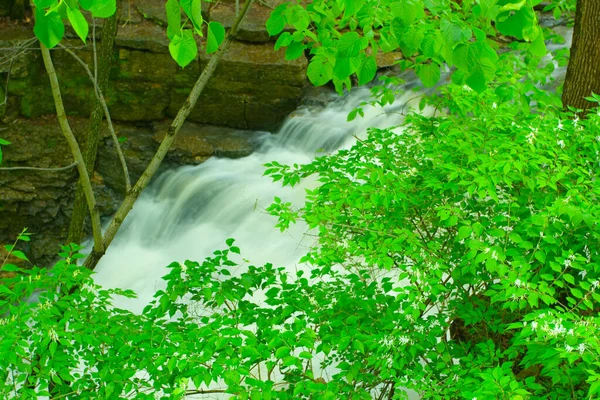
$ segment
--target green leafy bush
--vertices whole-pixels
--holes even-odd
[[[283,229],[300,218],[319,231],[319,245],[306,259],[326,275],[336,268],[353,269],[360,277],[371,276],[373,269],[389,270],[397,279],[371,283],[384,292],[376,305],[385,312],[374,327],[366,327],[368,356],[361,360],[361,378],[413,388],[428,398],[509,399],[531,398],[554,399],[595,397],[600,392],[598,330],[600,304],[599,225],[600,117],[595,111],[585,119],[549,108],[523,114],[520,101],[505,101],[490,91],[478,95],[469,89],[449,85],[435,105],[448,113],[431,117],[410,115],[405,126],[385,130],[371,129],[366,139],[358,141],[354,148],[316,159],[313,163],[295,168],[269,164],[267,174],[292,184],[310,175],[318,176],[322,186],[307,194],[307,204],[299,210],[276,202],[270,209]],[[352,294],[358,283],[349,281],[346,290]]]
[[[282,229],[301,219],[319,234],[316,245],[303,260],[305,267],[294,274],[268,264],[260,267],[237,263],[239,250],[229,239],[227,248],[202,262],[172,263],[165,286],[139,316],[112,306],[113,295],[133,296],[132,292],[102,289],[91,282],[90,273],[74,265],[77,247],[65,248],[60,262],[51,269],[21,269],[6,263],[1,268],[15,275],[5,279],[0,300],[0,395],[9,398],[28,398],[50,394],[52,398],[179,398],[194,394],[223,393],[236,399],[277,399],[406,398],[405,388],[412,388],[425,398],[530,399],[596,398],[600,391],[599,334],[599,184],[600,116],[594,112],[586,119],[548,107],[536,114],[523,114],[520,102],[503,102],[491,90],[480,95],[466,88],[449,85],[438,99],[436,116],[408,115],[406,124],[392,129],[372,129],[352,147],[299,166],[269,165],[266,173],[288,185],[312,175],[318,176],[321,186],[307,192],[307,203],[299,209],[279,200],[269,209]]]

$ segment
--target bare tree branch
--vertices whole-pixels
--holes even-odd
[[[56,172],[70,169],[78,165],[78,162],[74,162],[68,166],[62,167],[49,168],[39,167],[0,167],[0,171],[5,170],[3,171],[22,170],[46,171],[52,172]]]

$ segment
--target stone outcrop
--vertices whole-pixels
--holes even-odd
[[[225,55],[208,87],[190,116],[190,120],[201,123],[227,126],[235,128],[275,131],[284,117],[296,108],[307,83],[306,74],[307,61],[304,57],[291,61],[285,60],[284,50],[274,51],[273,42],[263,27],[272,8],[257,3],[246,19],[236,40]],[[132,122],[159,120],[174,116],[209,59],[203,50],[203,39],[197,40],[201,47],[197,59],[183,70],[170,57],[165,29],[166,19],[163,0],[125,1],[120,16],[120,24],[115,43],[114,66],[106,96],[112,117],[116,120]],[[30,118],[53,113],[52,97],[41,59],[37,51],[24,51],[11,66],[5,63],[0,66],[0,82],[11,67],[11,77],[7,92],[12,101],[2,114],[10,113]],[[52,52],[64,95],[67,114],[75,116],[88,116],[93,98],[92,86],[83,68],[65,52],[58,49]],[[34,36],[31,27],[16,26],[0,27],[0,53],[4,56],[17,46],[22,45]],[[209,20],[213,18],[228,26],[235,14],[235,4],[231,1],[223,1],[211,6],[205,2],[204,16]],[[68,29],[66,35],[72,39],[63,40],[62,44],[75,50],[81,59],[92,65],[92,44],[85,45]],[[96,37],[101,30],[101,23],[97,23]],[[283,0],[271,0],[275,7]]]
[[[229,49],[164,161],[163,168],[200,163],[212,156],[237,158],[252,153],[258,133],[248,130],[275,131],[288,113],[296,108],[307,85],[306,74],[307,61],[304,57],[293,61],[285,60],[283,50],[273,51],[273,40],[263,28],[271,10],[283,0],[268,0],[256,4],[247,17],[235,41]],[[182,70],[169,55],[164,0],[127,0],[122,2],[109,85],[105,95],[128,165],[132,182],[140,176],[164,136],[170,120],[177,112],[209,59],[201,47],[195,61]],[[72,158],[57,124],[51,91],[29,17],[19,22],[0,18],[0,79],[0,136],[12,144],[3,148],[4,158],[1,167],[62,167],[72,164]],[[45,263],[51,260],[66,239],[77,177],[76,168],[58,171],[18,170],[0,170],[0,243],[11,243],[24,226],[36,235],[24,248],[34,262]],[[93,98],[93,87],[84,69],[65,51],[58,48],[52,51],[66,109],[74,129],[82,145]],[[92,177],[102,216],[109,216],[114,212],[124,191],[124,181],[112,141],[105,133],[100,145],[95,173]],[[216,3],[202,2],[204,19],[218,21],[229,27],[235,15],[235,0],[223,0]],[[70,48],[89,65],[93,65],[92,41],[83,44],[67,25],[66,38],[60,43]],[[21,18],[29,12],[21,0],[0,0],[0,17],[14,14]],[[95,39],[100,40],[102,21],[97,20]],[[203,47],[203,39],[198,38],[198,44]]]
[[[59,249],[57,244],[66,242],[77,176],[76,168],[57,171],[23,170],[0,170],[0,243],[10,243],[25,226],[34,235],[31,242],[22,244],[31,259],[42,263],[50,261]],[[4,160],[1,167],[28,167],[57,168],[72,165],[72,158],[55,117],[48,116],[32,120],[19,119],[3,127],[0,136],[12,144],[3,147]],[[252,154],[259,133],[222,127],[185,123],[179,135],[163,163],[163,169],[181,165],[198,164],[213,156],[236,158]],[[121,145],[127,162],[131,178],[134,182],[142,174],[165,134],[170,121],[159,121],[150,125],[142,126],[119,123],[114,126],[118,136],[124,140]],[[105,127],[99,149],[96,172],[92,178],[101,215],[107,217],[114,213],[124,192],[124,180],[113,143]],[[88,121],[84,118],[70,117],[70,123],[79,141],[83,143]]]

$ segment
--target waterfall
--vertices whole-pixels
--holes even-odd
[[[288,117],[277,134],[260,136],[257,150],[249,156],[239,159],[212,158],[198,166],[184,166],[160,175],[138,200],[114,241],[96,269],[95,281],[104,286],[132,289],[138,294],[137,300],[119,299],[117,305],[138,312],[148,303],[155,291],[164,287],[161,277],[167,273],[166,266],[172,262],[190,260],[201,261],[218,249],[224,248],[226,238],[235,238],[244,258],[257,266],[268,262],[294,270],[315,239],[305,235],[307,229],[301,222],[282,234],[275,226],[276,219],[264,212],[276,196],[297,206],[303,205],[304,188],[316,185],[314,181],[308,180],[293,188],[282,188],[280,183],[263,176],[264,164],[275,160],[283,164],[307,163],[320,154],[351,146],[355,139],[353,135],[364,135],[368,127],[387,127],[399,124],[402,120],[399,110],[410,99],[414,99],[415,94],[409,90],[391,106],[385,108],[364,106],[364,116],[347,123],[348,112],[370,99],[370,90],[361,87],[342,98],[332,93],[326,106],[303,106]]]
[[[315,179],[306,179],[294,188],[286,187],[263,176],[266,162],[277,161],[282,164],[308,163],[318,155],[349,147],[356,141],[355,136],[363,136],[369,127],[384,128],[402,124],[402,111],[407,103],[414,106],[419,100],[419,93],[411,90],[417,83],[413,77],[403,86],[404,94],[397,97],[395,103],[386,107],[363,106],[364,102],[372,100],[370,91],[366,88],[356,89],[342,98],[332,94],[324,106],[302,106],[287,118],[279,132],[275,135],[263,134],[254,153],[242,159],[212,158],[199,166],[186,166],[162,173],[141,196],[96,270],[95,280],[103,286],[133,289],[138,295],[138,299],[117,299],[117,305],[139,313],[156,291],[165,287],[161,277],[167,273],[167,265],[174,261],[201,261],[218,249],[223,249],[226,238],[235,238],[243,257],[257,266],[268,262],[285,267],[291,272],[306,267],[299,265],[299,260],[314,243],[315,238],[307,234],[307,227],[301,223],[282,233],[274,226],[277,220],[264,211],[276,196],[299,207],[304,203],[305,188],[316,187]],[[362,105],[365,115],[350,122],[345,121],[349,112]],[[560,79],[564,74],[564,68],[557,68],[552,77]],[[409,399],[420,398],[413,392],[409,392]],[[567,31],[567,47],[570,41],[570,31]]]

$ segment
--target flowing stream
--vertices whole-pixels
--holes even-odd
[[[419,93],[410,89],[418,84],[414,78],[406,82],[404,95],[400,96],[393,105],[384,108],[364,106],[364,117],[347,123],[347,113],[370,99],[370,90],[363,88],[354,90],[343,98],[331,93],[326,106],[303,106],[290,115],[276,135],[265,133],[258,136],[256,150],[252,155],[239,159],[212,158],[199,166],[187,166],[166,172],[159,176],[140,198],[97,268],[95,279],[102,286],[132,289],[139,295],[137,299],[117,299],[116,305],[139,313],[157,290],[166,287],[161,277],[167,273],[167,265],[174,261],[182,262],[186,260],[202,261],[216,250],[224,248],[226,238],[235,238],[243,257],[257,266],[268,262],[285,267],[291,272],[306,267],[299,265],[299,260],[314,242],[314,237],[306,235],[307,227],[300,223],[282,233],[275,227],[276,219],[264,211],[277,195],[284,201],[290,201],[297,207],[303,205],[305,188],[315,186],[317,182],[306,180],[293,188],[282,188],[280,183],[262,176],[267,162],[277,161],[282,164],[307,163],[320,154],[351,146],[355,140],[354,136],[364,136],[368,127],[386,128],[402,123],[402,111],[407,103],[414,105],[419,101]],[[564,76],[564,68],[556,70],[553,76]],[[570,31],[566,31],[567,43],[558,48],[570,44]],[[410,393],[411,400],[419,397],[414,393]]]
[[[163,285],[162,278],[171,262],[188,260],[201,261],[218,249],[224,248],[226,238],[234,238],[244,257],[257,266],[267,262],[293,269],[314,240],[304,234],[307,228],[300,223],[283,233],[274,227],[276,220],[264,211],[276,196],[299,207],[303,202],[305,187],[314,186],[315,182],[305,181],[294,188],[282,188],[280,184],[262,176],[267,162],[277,161],[283,164],[307,163],[320,154],[351,146],[355,136],[364,136],[368,127],[385,128],[400,124],[406,105],[416,105],[420,94],[411,89],[420,84],[414,77],[405,77],[404,93],[392,105],[385,108],[364,106],[364,118],[359,117],[350,123],[346,121],[349,112],[371,98],[368,88],[353,89],[351,93],[341,98],[332,92],[326,100],[327,106],[303,106],[290,115],[276,135],[265,133],[259,136],[256,151],[250,156],[239,159],[212,158],[198,166],[186,166],[163,173],[142,195],[96,269],[95,281],[105,286],[132,289],[138,293],[138,300],[124,300],[120,305],[139,312]],[[572,29],[558,26],[555,31],[565,38],[565,43],[547,46],[552,50],[571,46]],[[565,67],[554,70],[555,82],[560,82],[565,73]]]
[[[307,163],[320,154],[350,146],[355,140],[353,135],[364,135],[368,127],[387,127],[401,123],[400,110],[407,100],[415,98],[416,94],[409,90],[391,106],[384,108],[365,107],[365,117],[347,123],[347,113],[368,99],[371,93],[366,89],[357,89],[341,99],[333,93],[329,98],[328,105],[323,107],[302,107],[289,116],[275,136],[266,133],[258,137],[257,149],[252,155],[239,159],[212,158],[199,166],[186,166],[163,173],[140,198],[97,268],[96,281],[104,286],[134,289],[139,297],[134,300],[119,300],[119,305],[138,312],[147,304],[156,290],[165,287],[161,277],[167,273],[166,266],[172,262],[190,260],[201,261],[218,249],[224,248],[226,238],[235,238],[243,256],[256,266],[268,262],[294,270],[315,239],[305,235],[306,227],[299,223],[283,233],[274,227],[276,219],[265,212],[275,196],[299,206],[304,202],[304,188],[316,185],[310,180],[292,188],[282,188],[280,183],[263,176],[264,164],[275,160],[283,164]]]

